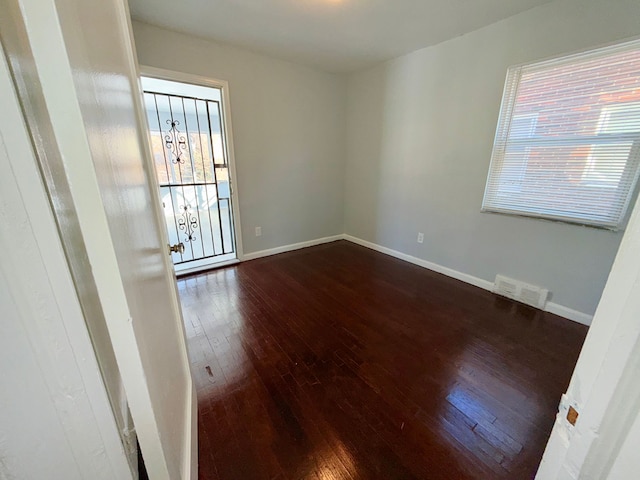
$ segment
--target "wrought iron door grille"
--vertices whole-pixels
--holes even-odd
[[[221,106],[219,101],[145,90],[144,97],[150,132],[152,149],[170,243],[185,243],[185,253],[172,253],[173,260],[176,265],[235,253],[235,235],[234,231],[230,180]]]

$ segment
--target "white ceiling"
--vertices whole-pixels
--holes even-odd
[[[550,1],[546,0],[130,0],[130,8],[134,19],[213,40],[242,47],[274,56],[336,72],[346,72],[358,70],[387,59],[452,38]]]

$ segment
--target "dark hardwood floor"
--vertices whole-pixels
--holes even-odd
[[[342,241],[249,262],[178,281],[199,405],[199,467],[201,479],[519,479],[533,479],[553,423],[558,403],[568,383],[587,330],[579,324],[495,296],[483,290],[347,242]]]

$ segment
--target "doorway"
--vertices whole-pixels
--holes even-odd
[[[233,182],[235,178],[228,111],[228,99],[226,83],[184,75],[145,69],[141,80],[153,161],[163,214],[171,250],[171,256],[177,275],[185,274],[236,263],[240,257],[237,226],[238,222],[237,199]]]

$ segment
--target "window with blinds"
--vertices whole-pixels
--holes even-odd
[[[566,57],[509,69],[503,98],[483,204],[483,211],[497,212],[544,218],[614,229],[621,227],[638,179],[640,160],[640,40]]]

